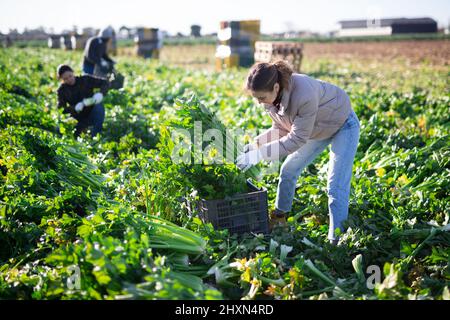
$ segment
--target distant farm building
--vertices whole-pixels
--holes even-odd
[[[196,37],[201,37],[201,26],[199,25],[191,25],[191,36]]]
[[[337,37],[360,36],[376,36],[400,34],[415,33],[435,33],[438,31],[437,22],[430,18],[393,18],[391,19],[377,19],[359,20],[339,21],[340,29],[337,33]]]

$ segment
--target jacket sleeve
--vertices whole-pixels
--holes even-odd
[[[57,91],[57,96],[58,100],[57,107],[60,108],[65,108],[67,104],[67,102],[64,95],[63,91],[60,87]]]
[[[111,63],[113,62],[113,61],[106,52],[105,52],[102,57],[102,58]]]
[[[57,107],[59,108],[63,108],[63,114],[70,113],[70,114],[74,114],[75,113],[74,108],[74,106],[71,106],[67,100],[63,90],[60,87],[57,92],[58,98],[58,102]]]
[[[279,140],[282,136],[284,136],[286,131],[279,127],[277,123],[274,121],[272,121],[272,127],[268,129],[256,137],[255,141],[259,148],[260,147],[275,140]]]
[[[100,52],[101,50],[101,46],[96,39],[94,39],[89,42],[87,50],[87,59],[93,63],[96,64],[100,64],[101,62],[102,52]]]
[[[279,140],[273,141],[263,146],[260,150],[265,160],[278,160],[294,152],[303,146],[309,138],[313,130],[318,109],[319,101],[319,97],[312,92],[310,93],[307,98],[303,99],[301,104],[298,108],[298,112],[293,121],[290,132]]]
[[[99,88],[102,94],[105,95],[106,95],[109,88],[109,82],[106,80],[97,77],[89,76],[85,76],[87,77],[88,85],[89,87],[94,88]]]

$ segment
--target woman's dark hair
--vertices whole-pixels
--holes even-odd
[[[257,63],[251,68],[247,77],[246,89],[253,91],[272,91],[276,83],[279,83],[280,87],[280,91],[284,89],[288,89],[291,76],[294,72],[287,62],[281,60],[271,63]]]
[[[60,79],[61,77],[64,73],[68,71],[73,72],[73,70],[70,66],[65,64],[62,64],[57,67],[57,74]]]

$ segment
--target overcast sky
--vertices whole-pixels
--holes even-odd
[[[323,0],[208,0],[164,0],[160,1],[130,0],[125,1],[103,0],[74,0],[70,1],[52,0],[0,0],[0,32],[6,32],[11,28],[16,28],[23,32],[24,27],[33,28],[40,26],[54,29],[56,33],[64,29],[70,29],[75,25],[82,27],[90,26],[98,28],[108,25],[118,28],[123,25],[132,27],[136,26],[157,27],[170,33],[181,32],[185,34],[189,33],[191,24],[201,24],[203,33],[216,32],[220,20],[261,19],[261,31],[265,33],[282,32],[289,29],[325,32],[335,29],[337,21],[341,20],[370,18],[374,16],[389,17],[431,17],[438,21],[440,26],[448,26],[450,19],[450,0],[348,0],[327,1]]]

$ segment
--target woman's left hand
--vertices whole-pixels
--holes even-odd
[[[241,170],[245,171],[249,169],[253,166],[259,163],[263,158],[263,157],[260,150],[256,149],[257,150],[252,150],[242,154],[238,156],[236,160],[236,164]]]

